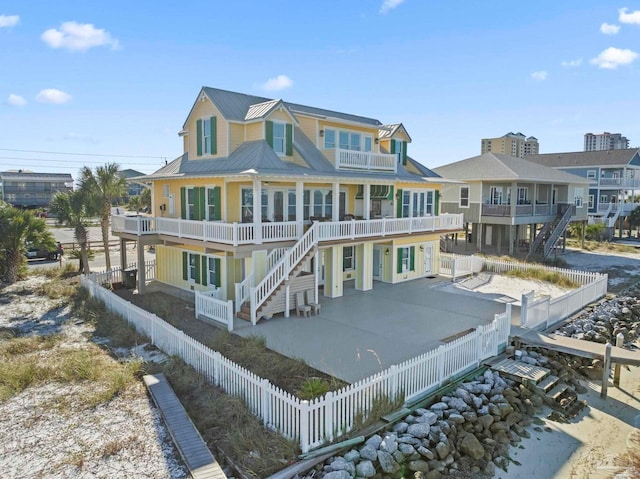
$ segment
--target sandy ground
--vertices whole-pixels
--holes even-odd
[[[144,386],[139,383],[111,401],[93,408],[75,407],[60,408],[56,407],[90,392],[92,383],[68,384],[54,383],[29,387],[21,393],[0,403],[0,475],[3,479],[32,477],[67,478],[183,478],[188,476],[158,412],[148,398]],[[30,277],[25,281],[0,289],[0,328],[11,328],[19,334],[61,334],[65,337],[59,347],[85,348],[92,328],[75,318],[64,300],[51,300],[33,292],[47,279],[40,277]]]
[[[608,252],[588,252],[579,250],[567,249],[567,252],[560,256],[574,269],[604,273],[609,275],[608,283],[610,292],[619,292],[637,282],[640,281],[640,251],[636,253]]]

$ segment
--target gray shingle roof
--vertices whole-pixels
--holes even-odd
[[[433,171],[444,178],[467,181],[482,180],[480,181],[494,180],[529,181],[585,184],[589,182],[584,178],[519,158],[512,157],[507,155],[490,152],[436,168]]]
[[[69,183],[74,181],[70,174],[56,173],[42,173],[20,170],[18,171],[10,171],[0,172],[0,179],[8,181],[53,182],[62,182]]]
[[[629,164],[636,155],[639,155],[639,149],[624,149],[622,150],[610,150],[586,152],[551,153],[547,154],[527,155],[527,160],[549,167],[564,167],[601,166],[613,166]]]
[[[238,121],[244,121],[251,107],[255,105],[278,101],[268,98],[262,97],[208,87],[203,87],[203,91],[218,108],[227,120]],[[379,126],[382,124],[379,120],[346,113],[339,112],[292,103],[287,102],[283,102],[293,113],[298,112],[320,117],[325,118],[335,118],[347,121],[368,124],[374,126]]]

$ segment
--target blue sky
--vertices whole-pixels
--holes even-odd
[[[177,135],[202,85],[243,92],[377,118],[385,123],[403,122],[413,139],[408,154],[431,168],[479,154],[481,137],[497,137],[514,130],[539,138],[542,152],[580,151],[585,132],[618,131],[640,146],[640,0],[619,3],[587,0],[522,2],[454,0],[272,1],[195,1],[188,2],[58,1],[0,2],[0,170],[19,168],[76,174],[82,164],[93,166],[109,161],[148,173],[182,153],[182,143]]]

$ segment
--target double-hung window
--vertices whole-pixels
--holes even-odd
[[[327,149],[331,149],[335,148],[336,144],[336,130],[332,129],[325,129],[324,132],[324,148]]]
[[[186,207],[187,219],[191,220],[195,219],[196,195],[196,189],[192,187],[186,189],[186,195],[187,209]]]
[[[576,208],[582,208],[583,204],[584,188],[575,188],[574,192],[575,204]]]
[[[206,118],[208,119],[203,119],[201,124],[202,126],[202,150],[203,154],[211,154],[211,122],[210,118]]]
[[[251,222],[254,220],[253,201],[253,190],[249,188],[242,188],[241,193],[241,202],[242,222]],[[261,214],[263,219],[267,217],[268,205],[268,194],[267,190],[262,190],[261,195]]]
[[[189,281],[199,282],[198,273],[198,263],[200,255],[192,253],[188,253],[188,277]]]
[[[503,196],[503,189],[502,187],[492,186],[490,189],[490,204],[494,205],[498,205],[502,204]]]
[[[343,249],[343,271],[349,271],[355,269],[355,246],[345,246]]]
[[[284,123],[274,122],[273,125],[273,148],[276,153],[280,155],[285,155],[286,151],[286,129]]]
[[[219,211],[217,217],[216,212],[221,206],[217,203],[219,199],[219,191],[215,188],[207,188],[207,220],[212,221],[219,217]]]
[[[461,208],[465,208],[469,207],[469,187],[467,186],[463,186],[461,187],[460,188],[460,196],[459,205]]]
[[[217,281],[217,275],[218,273],[216,269],[216,258],[211,257],[207,257],[207,274],[208,284],[211,285],[216,285]]]
[[[410,248],[408,247],[403,247],[399,248],[400,253],[399,256],[401,267],[401,272],[406,272],[410,271]]]
[[[528,188],[526,187],[518,187],[517,190],[517,204],[519,205],[523,205],[528,204]]]

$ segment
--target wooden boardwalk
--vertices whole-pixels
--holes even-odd
[[[150,393],[152,398],[159,409],[176,446],[193,479],[226,479],[226,476],[205,443],[198,431],[193,424],[163,373],[155,375],[144,375],[143,380]]]
[[[536,346],[561,352],[588,358],[598,358],[603,359],[605,354],[605,344],[596,343],[563,336],[551,335],[529,330],[529,331],[522,330],[521,334],[512,337],[513,340],[533,346]],[[611,358],[612,363],[636,366],[640,366],[640,351],[633,351],[613,346]]]
[[[526,381],[536,383],[536,384],[550,374],[550,369],[521,362],[506,358],[492,358],[484,363],[492,369],[500,372],[511,378],[516,379],[520,382]]]

